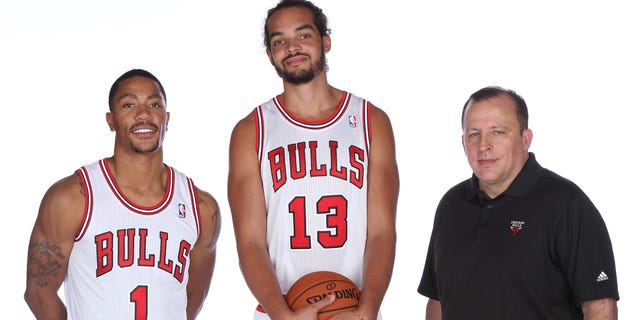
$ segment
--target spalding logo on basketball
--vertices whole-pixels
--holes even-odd
[[[360,296],[360,292],[356,285],[348,278],[338,273],[327,271],[318,271],[306,275],[302,277],[291,286],[285,297],[290,308],[295,311],[308,305],[318,301],[328,296],[335,296],[334,302],[328,306],[320,310],[318,316],[318,320],[325,320],[340,312],[357,308]]]

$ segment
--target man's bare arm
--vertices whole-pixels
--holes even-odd
[[[43,198],[35,224],[29,242],[27,266],[25,300],[37,319],[66,319],[66,308],[57,293],[64,280],[76,233],[80,226],[85,209],[84,192],[81,181],[78,175],[74,174],[59,181],[49,189]]]

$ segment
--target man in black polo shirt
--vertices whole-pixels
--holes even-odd
[[[472,94],[464,105],[462,118],[464,150],[473,173],[471,178],[451,188],[442,198],[437,208],[426,261],[418,292],[429,298],[426,310],[426,319],[564,319],[617,319],[618,292],[615,266],[611,243],[604,221],[596,208],[580,188],[570,181],[540,166],[532,153],[528,151],[532,138],[532,132],[528,127],[528,111],[524,100],[513,91],[497,87],[486,87]]]

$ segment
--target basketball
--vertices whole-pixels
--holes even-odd
[[[360,294],[359,290],[355,283],[348,278],[338,273],[327,271],[318,271],[305,275],[295,282],[290,288],[285,297],[290,308],[295,311],[320,300],[325,297],[332,295],[335,297],[334,302],[328,306],[320,310],[318,314],[318,320],[325,320],[338,313],[347,310],[356,309],[358,305]]]

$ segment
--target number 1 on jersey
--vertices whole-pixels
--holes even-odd
[[[347,201],[342,195],[330,195],[321,197],[316,204],[316,213],[326,215],[325,222],[326,227],[334,231],[317,231],[318,242],[325,248],[336,248],[341,247],[346,243],[347,235]],[[289,211],[292,215],[293,219],[293,236],[290,237],[291,249],[311,249],[311,238],[307,231],[306,198],[302,196],[294,198],[289,204]]]
[[[130,294],[130,302],[133,302],[135,307],[134,314],[134,320],[147,320],[147,315],[148,307],[147,303],[148,299],[148,287],[143,285],[142,285],[135,288]]]

